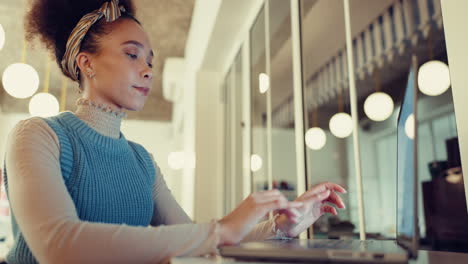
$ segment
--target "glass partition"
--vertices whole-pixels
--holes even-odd
[[[353,133],[359,133],[359,142],[367,238],[374,239],[394,238],[396,233],[396,120],[410,69],[412,54],[418,57],[419,87],[418,115],[419,135],[418,161],[420,186],[419,211],[422,237],[427,237],[425,215],[427,193],[423,189],[435,179],[443,179],[448,174],[450,180],[461,181],[460,164],[455,117],[447,65],[447,57],[439,0],[350,0],[350,10],[353,59],[351,66],[354,72],[357,98],[357,109],[358,131],[353,131],[350,107],[349,74],[345,36],[344,4],[343,0],[300,0],[301,50],[305,135],[307,184],[312,185],[325,181],[337,182],[349,190],[347,194],[343,196],[347,210],[339,210],[338,216],[325,215],[313,226],[314,237],[342,238],[359,238],[359,210],[357,194]],[[293,98],[290,1],[269,0],[259,13],[250,30],[251,138],[252,191],[264,190],[271,186],[282,189],[291,200],[295,197],[296,173],[294,102]]]
[[[223,101],[225,105],[224,132],[225,152],[224,161],[225,175],[224,186],[225,204],[224,203],[225,214],[234,209],[238,203],[242,200],[243,196],[242,157],[242,126],[241,122],[242,118],[242,108],[243,104],[242,97],[242,48],[237,55],[226,76],[222,85],[223,93]]]
[[[243,160],[242,156],[244,152],[243,151],[243,136],[242,113],[245,103],[243,100],[243,92],[242,51],[242,47],[236,56],[232,69],[234,76],[234,87],[232,92],[234,101],[233,102],[234,106],[233,129],[233,133],[235,134],[235,138],[232,143],[235,150],[234,152],[233,150],[235,169],[233,172],[234,181],[233,188],[234,188],[233,195],[233,210],[243,199],[243,182],[244,178],[242,177],[243,173]]]
[[[456,140],[448,140],[457,137],[452,96],[449,87],[448,69],[444,70],[447,64],[447,57],[439,2],[431,0],[408,0],[392,1],[350,0],[350,10],[354,56],[354,67],[358,99],[360,140],[363,184],[366,226],[369,238],[395,238],[396,215],[396,121],[410,71],[412,54],[418,58],[419,87],[418,112],[418,132],[419,204],[419,214],[421,237],[426,238],[423,196],[423,182],[430,182],[443,167],[460,167],[460,161],[454,157],[448,157],[447,146]],[[438,69],[428,75],[424,73],[427,63],[436,60]],[[430,89],[437,89],[436,84],[446,86],[435,92]],[[435,169],[430,166],[440,167]]]
[[[231,148],[232,134],[232,124],[231,96],[230,92],[232,88],[232,68],[226,75],[222,87],[222,100],[224,104],[224,145],[225,149],[224,162],[224,214],[229,213],[232,205],[232,190],[231,186],[232,168],[233,167],[232,160],[232,152]]]
[[[262,8],[254,23],[250,32],[250,47],[251,87],[251,131],[252,135],[251,142],[251,160],[252,182],[253,192],[268,189],[268,173],[267,132],[267,92],[269,85],[269,78],[266,71],[266,51],[265,46],[266,42],[265,38],[265,10]]]
[[[294,200],[297,195],[296,154],[295,140],[293,83],[292,50],[291,31],[290,2],[281,0],[270,0],[268,5],[269,9],[269,28],[270,78],[271,100],[271,162],[273,187],[281,190],[289,200]]]
[[[358,213],[354,172],[352,129],[349,94],[345,36],[344,7],[342,0],[302,0],[300,4],[301,10],[301,26],[304,98],[306,155],[307,179],[310,186],[325,181],[338,183],[348,189],[348,194],[343,196],[347,210],[338,210],[338,216],[325,215],[316,222],[313,229],[314,237],[319,238],[351,237],[358,229]]]

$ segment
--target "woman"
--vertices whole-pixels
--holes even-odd
[[[29,39],[38,37],[54,55],[63,73],[78,83],[82,97],[78,100],[76,112],[65,112],[50,118],[31,118],[20,122],[9,135],[4,176],[13,215],[12,219],[15,242],[7,257],[9,263],[159,263],[173,256],[196,256],[215,252],[219,245],[286,236],[295,236],[303,231],[325,212],[336,214],[335,208],[321,203],[327,201],[343,209],[343,202],[336,192],[346,192],[342,187],[329,182],[316,186],[291,203],[277,190],[254,193],[247,198],[231,213],[218,221],[194,224],[173,198],[154,159],[142,146],[127,140],[120,131],[121,120],[125,117],[125,110],[137,111],[142,109],[151,89],[153,52],[147,35],[134,15],[135,9],[131,1],[92,1],[34,0],[26,18],[26,27]],[[271,210],[281,210],[273,219],[258,223]]]

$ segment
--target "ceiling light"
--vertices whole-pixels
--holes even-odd
[[[59,103],[55,96],[51,94],[47,93],[38,93],[31,98],[29,105],[29,111],[32,116],[48,117],[53,116],[58,114],[59,110]]]
[[[405,132],[408,138],[414,140],[415,134],[415,123],[414,114],[410,114],[405,122]]]
[[[349,136],[352,132],[353,131],[352,124],[352,119],[350,115],[346,113],[342,112],[336,114],[330,119],[329,126],[330,130],[332,134],[339,138],[345,138]]]
[[[390,117],[393,112],[394,108],[394,103],[392,99],[388,94],[381,92],[376,92],[367,97],[364,103],[364,112],[371,120],[376,121],[383,121]]]
[[[1,24],[0,25],[0,49],[1,51],[3,47],[5,42],[5,32]]]
[[[269,77],[268,75],[264,73],[260,73],[259,76],[259,90],[261,94],[265,93],[269,89],[270,83]]]
[[[179,170],[183,168],[184,167],[185,159],[183,152],[171,152],[168,156],[168,164],[171,169],[175,170]]]
[[[15,63],[8,66],[3,73],[2,81],[5,91],[10,95],[16,98],[21,98],[19,99],[27,98],[33,95],[37,90],[39,86],[39,76],[36,70],[31,66],[27,64],[21,63]]]
[[[325,146],[326,142],[326,135],[322,128],[317,127],[313,127],[313,128],[308,129],[305,135],[305,140],[306,144],[310,149],[315,150],[319,150],[323,148]]]
[[[251,170],[252,172],[256,172],[260,170],[262,167],[262,159],[259,155],[255,154],[254,153],[251,157]]]
[[[448,65],[443,62],[435,60],[433,60],[423,64],[419,69],[418,76],[418,85],[421,92],[427,95],[432,96],[436,96],[441,94],[445,92],[451,85],[449,69]]]

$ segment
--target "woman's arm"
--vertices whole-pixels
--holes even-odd
[[[8,173],[9,198],[12,211],[30,249],[39,262],[44,263],[157,263],[173,256],[196,256],[216,251],[220,236],[218,231],[219,225],[215,222],[203,224],[191,224],[155,227],[135,227],[123,225],[106,224],[81,221],[77,215],[75,206],[66,188],[61,174],[59,157],[60,155],[59,142],[55,133],[44,121],[38,118],[33,118],[19,123],[10,134],[7,145],[6,162]]]
[[[164,179],[164,177],[159,167],[155,161],[153,155],[151,155],[156,169],[156,178],[153,190],[153,195],[155,204],[153,217],[151,224],[152,226],[164,225],[183,224],[192,223],[192,221],[174,198]],[[268,239],[280,238],[275,231],[277,230],[277,222],[276,218],[272,218],[259,223],[243,238],[242,242],[256,241],[260,241]]]
[[[159,167],[156,163],[153,156],[151,154],[156,171],[156,177],[153,189],[154,211],[151,223],[152,226],[164,225],[185,224],[193,223],[189,216],[185,212],[177,202],[172,194],[165,181],[164,176],[161,171]]]
[[[153,196],[155,204],[153,217],[151,224],[152,226],[164,225],[185,224],[192,223],[192,221],[174,198],[164,179],[164,177],[159,167],[155,161],[153,155],[151,155],[156,169],[156,178],[153,190]],[[281,232],[277,232],[284,218],[273,217],[268,220],[263,221],[255,225],[251,231],[243,238],[241,242],[260,241],[268,239],[279,239],[286,238]]]

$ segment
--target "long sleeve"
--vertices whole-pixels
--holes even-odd
[[[81,221],[78,217],[75,206],[68,192],[61,174],[59,158],[60,154],[60,147],[58,139],[54,131],[42,120],[38,118],[33,118],[19,123],[10,134],[8,139],[6,157],[6,164],[8,175],[9,197],[12,211],[15,216],[18,225],[31,251],[40,263],[160,263],[174,256],[195,256],[215,252],[219,239],[218,224],[214,222],[201,224],[182,224],[169,226],[151,227],[136,227],[124,225],[107,224]]]
[[[159,167],[152,156],[154,165],[156,169],[156,178],[153,190],[154,208],[154,212],[151,223],[154,226],[163,225],[186,224],[193,223],[189,216],[185,212],[177,202],[168,187],[164,179],[164,176],[161,171]]]
[[[153,196],[155,204],[155,209],[151,224],[155,226],[162,225],[183,224],[192,223],[192,220],[187,215],[174,198],[166,183],[159,167],[152,156],[154,165],[156,169],[156,179],[153,190]],[[261,241],[263,240],[277,238],[275,233],[273,231],[275,223],[274,217],[270,219],[259,223],[246,235],[242,242],[257,241]]]

